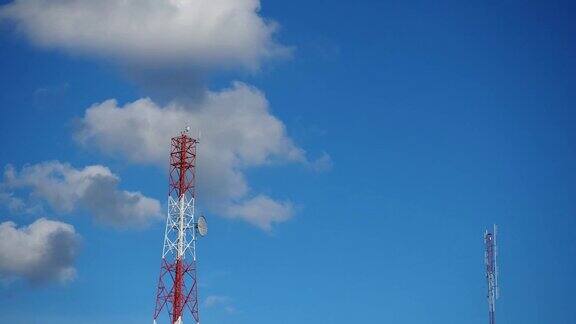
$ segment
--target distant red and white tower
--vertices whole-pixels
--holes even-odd
[[[195,187],[196,149],[198,140],[188,136],[189,128],[187,127],[180,135],[171,139],[171,150],[170,154],[168,208],[160,272],[156,296],[156,304],[152,322],[182,324],[186,313],[191,313],[195,323],[199,324],[199,309],[196,252],[196,243],[198,236],[204,236],[208,230],[203,215],[196,219],[195,214]],[[167,310],[168,320],[160,320],[163,309]]]
[[[495,319],[496,301],[499,297],[498,278],[497,253],[497,244],[496,242],[497,228],[495,224],[492,232],[486,231],[484,235],[485,247],[485,257],[486,275],[488,287],[488,294],[487,296],[489,308],[489,324],[495,324]]]

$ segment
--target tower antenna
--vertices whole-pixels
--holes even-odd
[[[167,309],[170,324],[182,324],[185,313],[190,312],[196,324],[200,324],[199,317],[198,284],[196,272],[197,268],[196,257],[196,243],[198,236],[204,236],[207,232],[207,225],[204,217],[195,218],[195,198],[196,180],[195,176],[196,162],[196,147],[199,141],[189,136],[189,126],[179,135],[171,139],[171,150],[169,160],[169,175],[168,208],[161,262],[160,273],[157,289],[153,323],[159,319],[163,309]]]
[[[495,324],[496,301],[499,297],[498,277],[497,254],[497,227],[495,224],[491,233],[487,229],[484,234],[485,250],[485,256],[486,276],[488,287],[488,295],[487,295],[489,310],[489,324]]]

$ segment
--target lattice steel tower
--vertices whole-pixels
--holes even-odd
[[[171,151],[169,161],[169,183],[168,208],[160,272],[156,296],[156,303],[153,318],[154,324],[158,320],[163,309],[167,309],[169,321],[162,323],[182,324],[186,309],[190,311],[195,323],[199,324],[199,305],[197,289],[198,285],[196,270],[196,243],[198,235],[203,236],[207,231],[206,222],[203,216],[195,219],[195,187],[196,147],[199,141],[188,135],[189,127],[179,135],[171,139]]]
[[[491,233],[487,229],[484,234],[485,248],[485,256],[486,276],[488,287],[488,294],[487,296],[489,308],[489,324],[495,324],[495,319],[496,301],[499,297],[498,278],[497,253],[497,247],[496,240],[497,228],[495,224]]]

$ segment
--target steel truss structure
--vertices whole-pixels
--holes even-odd
[[[488,287],[488,294],[487,296],[489,308],[489,324],[495,324],[496,301],[499,297],[498,278],[497,253],[497,247],[496,240],[497,228],[495,224],[492,232],[486,231],[484,235],[485,249],[485,256],[486,276]]]
[[[168,205],[168,209],[159,279],[157,288],[155,309],[153,319],[155,324],[163,309],[167,309],[169,319],[171,324],[182,324],[184,314],[187,310],[191,313],[195,323],[199,324],[198,284],[196,272],[196,247],[197,231],[195,215],[195,184],[196,148],[198,140],[190,137],[186,131],[171,139]]]

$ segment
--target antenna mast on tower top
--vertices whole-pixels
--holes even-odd
[[[488,285],[488,294],[487,296],[489,308],[489,324],[495,324],[495,319],[496,301],[499,297],[498,278],[497,253],[497,245],[496,241],[497,231],[497,226],[494,224],[492,233],[486,230],[484,235],[485,249],[485,255],[486,277]]]

